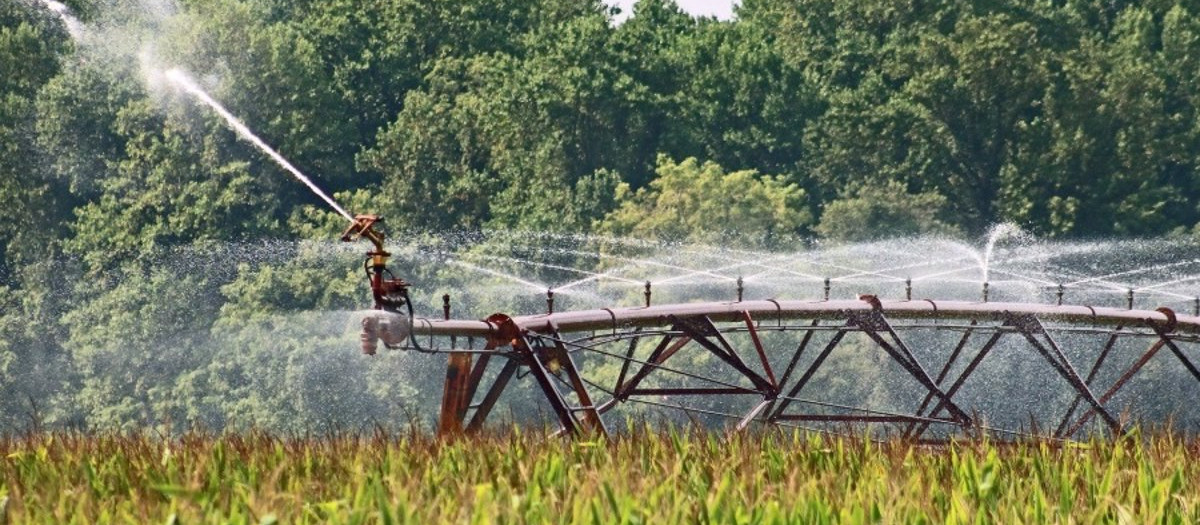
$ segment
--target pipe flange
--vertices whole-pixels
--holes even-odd
[[[517,340],[521,338],[521,329],[509,315],[501,313],[494,313],[484,320],[496,327],[494,333],[488,335],[489,346],[497,347],[514,345]]]
[[[1163,314],[1167,319],[1165,325],[1161,325],[1162,330],[1168,333],[1174,331],[1177,325],[1177,315],[1173,310],[1167,307],[1159,307],[1155,309],[1155,311]]]

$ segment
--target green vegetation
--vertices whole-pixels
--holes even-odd
[[[777,239],[815,236],[840,241],[923,232],[976,235],[995,222],[1012,221],[1041,236],[1197,235],[1200,215],[1200,2],[1046,1],[744,0],[733,22],[691,18],[668,0],[641,0],[628,21],[617,26],[600,0],[177,1],[68,0],[91,34],[73,41],[61,21],[35,0],[0,1],[0,433],[32,428],[128,428],[188,421],[222,429],[232,421],[304,430],[337,420],[339,411],[279,384],[328,372],[333,390],[382,419],[399,416],[387,400],[399,389],[382,370],[349,365],[334,375],[320,350],[339,351],[298,312],[354,309],[366,303],[347,260],[344,273],[328,274],[316,247],[278,249],[269,264],[234,266],[216,254],[228,244],[283,239],[332,240],[343,224],[303,188],[206,110],[147,79],[156,67],[182,66],[265,139],[354,211],[375,212],[416,233],[452,228],[604,233],[753,246]]]
[[[442,442],[420,437],[336,436],[321,438],[283,438],[257,433],[213,437],[191,434],[169,440],[132,436],[48,435],[0,443],[0,520],[21,523],[276,523],[1051,523],[1193,523],[1200,518],[1200,466],[1193,460],[1198,444],[1169,437],[1063,445],[1037,441],[1012,444],[966,443],[937,448],[791,433],[722,437],[707,433],[637,431],[613,442],[557,441],[517,433]]]
[[[710,162],[699,167],[694,158],[678,164],[661,157],[657,177],[635,194],[630,195],[630,186],[624,182],[618,189],[617,196],[622,205],[609,215],[602,228],[616,235],[718,244],[723,243],[748,246],[766,246],[772,235],[788,235],[798,231],[807,221],[804,190],[777,177],[760,177],[751,170],[723,174],[720,166]]]

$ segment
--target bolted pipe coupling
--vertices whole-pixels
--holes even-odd
[[[410,336],[410,326],[408,320],[400,315],[380,312],[363,318],[362,323],[362,331],[360,338],[363,354],[370,355],[375,355],[380,341],[388,348],[397,348]]]
[[[401,315],[388,313],[377,317],[379,337],[387,348],[394,348],[399,346],[410,336],[411,326],[409,319]]]
[[[379,338],[379,323],[377,318],[373,316],[369,316],[362,319],[362,331],[360,335],[361,348],[364,355],[376,355]]]

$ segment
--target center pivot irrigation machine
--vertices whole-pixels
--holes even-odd
[[[650,284],[646,285],[644,304],[634,307],[555,312],[553,292],[548,292],[545,313],[514,316],[498,313],[483,320],[451,320],[447,295],[442,319],[414,317],[407,282],[389,272],[380,216],[357,215],[342,240],[368,239],[373,246],[364,263],[376,311],[362,320],[362,351],[374,355],[381,341],[385,347],[448,355],[438,428],[441,435],[480,431],[513,380],[531,376],[563,434],[609,434],[613,415],[628,407],[649,406],[709,422],[725,420],[738,431],[757,425],[806,428],[826,432],[863,430],[919,441],[939,441],[958,435],[1079,437],[1093,433],[1120,434],[1129,424],[1150,419],[1190,421],[1176,409],[1195,405],[1186,401],[1163,413],[1163,389],[1185,396],[1200,384],[1200,370],[1189,356],[1200,342],[1200,316],[1179,314],[1167,308],[1140,310],[1072,305],[1050,304],[987,302],[986,290],[982,302],[913,300],[910,286],[903,301],[862,294],[855,300],[829,300],[828,283],[822,300],[743,300],[740,281],[735,301],[652,305]]]

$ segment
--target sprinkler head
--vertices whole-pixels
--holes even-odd
[[[371,241],[375,246],[376,249],[374,253],[380,253],[386,257],[388,255],[383,248],[383,243],[384,235],[373,227],[376,225],[383,222],[383,218],[377,215],[365,214],[358,214],[354,219],[348,228],[342,234],[340,239],[344,242],[352,242],[364,237]]]

